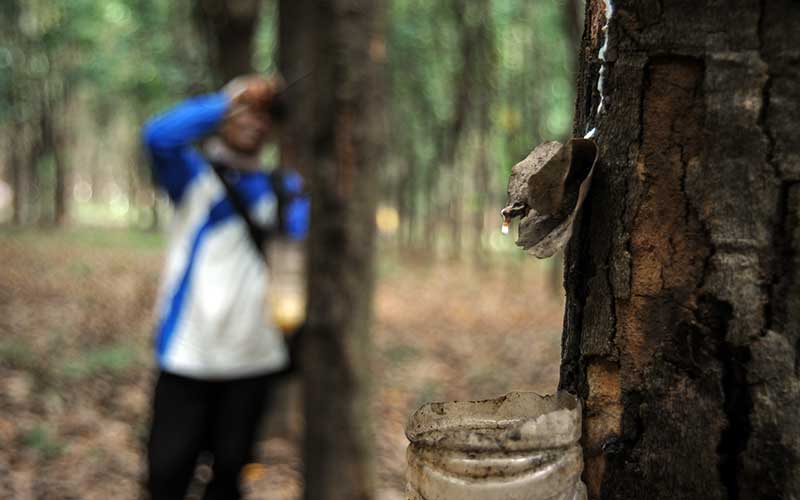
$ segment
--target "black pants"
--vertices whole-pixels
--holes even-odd
[[[223,381],[203,381],[161,372],[155,388],[152,425],[148,446],[148,486],[152,500],[183,500],[191,481],[199,455],[208,451],[213,457],[213,477],[206,490],[205,500],[233,500],[241,498],[239,487],[239,475],[241,470],[251,459],[259,421],[268,393],[270,382],[270,375]]]

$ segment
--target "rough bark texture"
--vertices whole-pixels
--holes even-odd
[[[789,0],[722,2],[615,0],[609,27],[603,111],[598,114],[599,49],[604,42],[605,7],[602,1],[588,1],[578,84],[575,132],[579,137],[595,126],[601,154],[590,195],[567,252],[567,300],[560,386],[580,395],[584,401],[585,478],[591,498],[710,499],[800,498],[800,357],[800,127],[795,119],[800,112],[800,52],[795,40],[800,22],[800,4]]]
[[[315,89],[314,138],[314,160],[311,179],[312,217],[309,245],[309,304],[304,366],[306,437],[304,458],[306,499],[366,500],[373,498],[374,489],[372,420],[369,413],[370,372],[369,361],[374,271],[375,213],[377,172],[381,165],[384,136],[381,75],[385,57],[382,2],[361,0],[326,0],[316,2],[315,29],[316,58],[313,85]]]

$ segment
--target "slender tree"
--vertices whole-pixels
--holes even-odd
[[[456,258],[460,257],[462,242],[463,177],[456,172],[456,154],[476,100],[476,91],[475,84],[478,80],[475,76],[479,73],[481,52],[486,41],[483,21],[489,13],[487,1],[469,2],[465,0],[451,0],[449,4],[460,36],[459,51],[461,66],[455,77],[452,88],[453,92],[452,112],[449,122],[440,129],[440,154],[432,167],[435,171],[444,168],[451,173],[449,180],[450,186],[445,192],[448,198],[447,210],[450,234],[451,255]]]
[[[475,17],[480,20],[475,30],[476,46],[476,73],[473,77],[474,83],[474,118],[477,137],[477,150],[473,173],[474,186],[471,207],[473,219],[473,250],[478,259],[482,259],[485,206],[493,201],[486,186],[491,186],[491,169],[489,163],[489,154],[491,131],[491,105],[495,95],[497,75],[497,50],[495,40],[496,35],[489,0],[482,0],[473,4],[476,9]]]
[[[314,127],[314,160],[311,177],[312,218],[309,240],[309,297],[304,380],[306,428],[305,451],[305,499],[366,500],[374,496],[371,420],[369,413],[370,374],[369,370],[370,332],[374,275],[376,184],[385,140],[382,95],[382,79],[385,51],[382,2],[373,0],[321,0],[315,2]]]
[[[654,2],[588,1],[581,55],[574,134],[582,136],[593,129],[601,154],[588,200],[567,253],[567,303],[560,386],[580,395],[584,402],[585,479],[592,499],[756,499],[800,497],[800,382],[798,378],[800,343],[800,128],[796,119],[800,106],[797,66],[800,51],[794,40],[800,20],[800,4],[789,0],[762,2]]]

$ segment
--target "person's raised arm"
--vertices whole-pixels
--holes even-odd
[[[220,129],[223,140],[226,136],[224,128],[233,129],[248,126],[246,121],[233,119],[236,115],[248,110],[256,116],[265,118],[270,114],[274,97],[283,84],[280,78],[265,78],[258,75],[239,77],[229,83],[222,92],[187,99],[170,110],[150,120],[144,127],[144,141],[151,154],[155,178],[158,184],[165,189],[175,203],[179,203],[187,185],[204,167],[206,163],[197,151],[192,147],[193,143]],[[235,133],[228,129],[228,138],[235,137]]]
[[[143,132],[144,143],[150,152],[155,179],[159,186],[165,189],[174,203],[179,203],[187,185],[201,170],[204,164],[200,156],[192,147],[193,143],[210,134],[218,127],[230,106],[231,98],[222,92],[188,99],[171,109],[151,119],[145,126]]]

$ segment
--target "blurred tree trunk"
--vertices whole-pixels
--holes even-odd
[[[567,62],[573,81],[578,68],[578,52],[580,48],[581,35],[583,27],[581,23],[581,16],[578,8],[585,3],[581,0],[567,0],[564,4],[563,10],[564,26],[564,32],[567,43],[567,48],[568,58]],[[555,297],[563,296],[564,256],[564,252],[560,251],[553,255],[550,259],[548,270],[548,284],[547,288],[551,295]]]
[[[446,168],[449,174],[447,190],[447,210],[450,233],[450,250],[452,258],[459,258],[462,250],[464,211],[464,181],[467,174],[464,170],[460,171],[455,164],[458,150],[462,137],[470,124],[470,119],[476,118],[480,121],[482,93],[488,91],[493,79],[494,53],[494,34],[489,0],[465,1],[467,0],[451,0],[449,6],[456,23],[460,38],[459,47],[461,66],[453,83],[453,98],[451,116],[449,120],[440,130],[440,152],[432,168]],[[477,129],[482,126],[478,122]]]
[[[585,479],[592,499],[741,499],[800,498],[800,380],[800,166],[800,143],[797,28],[800,24],[800,4],[789,0],[736,3],[615,1],[609,29],[603,111],[598,113],[599,50],[604,41],[604,1],[588,1],[576,109],[575,134],[581,136],[595,126],[601,156],[588,200],[567,251],[567,300],[560,386],[581,396],[584,402]]]
[[[577,70],[578,62],[577,56],[580,45],[583,26],[581,12],[581,8],[584,4],[584,0],[565,0],[563,7],[564,31],[568,46],[569,58],[568,62],[571,74],[574,75]]]
[[[298,170],[307,182],[310,172],[309,166],[313,164],[311,108],[312,89],[310,77],[297,81],[312,70],[314,53],[313,34],[313,2],[309,0],[280,0],[278,4],[278,63],[280,71],[289,84],[296,81],[287,92],[288,112],[280,139],[280,164]],[[267,429],[269,433],[293,440],[299,440],[301,436],[303,415],[302,408],[302,379],[298,376],[280,378],[273,390],[273,406],[267,414]]]
[[[64,149],[63,132],[58,125],[58,104],[47,89],[43,87],[41,97],[39,122],[40,132],[40,144],[41,154],[51,159],[53,171],[52,182],[52,198],[48,199],[41,192],[40,199],[42,214],[49,213],[46,223],[60,225],[65,222],[67,207],[67,180],[67,168],[64,156]],[[40,222],[45,222],[44,217]]]
[[[139,195],[139,179],[137,169],[134,164],[133,168],[127,168],[127,178],[126,182],[128,203],[129,208],[128,213],[128,224],[131,228],[137,225],[139,216],[137,208],[137,202]]]
[[[478,262],[482,262],[485,256],[483,245],[483,237],[485,229],[485,213],[487,204],[491,203],[490,190],[492,184],[488,162],[489,134],[488,113],[481,112],[479,131],[478,150],[476,159],[474,191],[475,202],[473,209],[473,250],[475,257]]]
[[[68,207],[68,179],[67,164],[65,156],[65,142],[63,126],[63,114],[66,98],[66,92],[59,92],[57,96],[53,94],[53,89],[49,87],[49,83],[44,83],[42,90],[41,113],[40,120],[42,148],[44,153],[52,158],[53,167],[52,206],[52,224],[59,226],[64,224],[66,220]]]
[[[438,167],[436,164],[427,166],[425,178],[425,185],[423,189],[424,197],[424,221],[423,249],[428,253],[435,251],[437,236],[438,223],[440,214],[436,202],[436,190],[434,189],[438,179],[438,174],[435,172]]]
[[[68,169],[64,156],[64,143],[62,135],[60,131],[54,133],[52,145],[53,160],[54,164],[54,193],[53,223],[58,226],[64,225],[67,219],[68,209]]]
[[[455,163],[458,147],[474,102],[475,80],[478,69],[477,58],[479,50],[482,20],[476,16],[470,16],[470,4],[465,0],[451,0],[451,8],[457,23],[460,39],[461,68],[453,84],[453,108],[450,122],[442,129],[441,154],[433,168],[445,168],[450,172],[449,184],[446,190],[448,202],[448,220],[450,232],[450,252],[452,258],[460,258],[462,237],[463,173],[457,171]],[[479,0],[478,4],[482,7],[489,4],[487,0]]]
[[[475,3],[480,21],[476,29],[476,60],[477,72],[473,75],[475,88],[475,114],[477,122],[478,148],[474,170],[474,183],[473,230],[474,237],[473,244],[474,253],[479,262],[483,257],[483,241],[485,206],[491,202],[491,171],[489,163],[489,151],[492,128],[491,117],[491,106],[495,96],[497,80],[497,53],[495,28],[491,12],[490,0],[482,0]]]
[[[13,192],[12,213],[12,224],[21,225],[26,223],[30,205],[30,184],[29,155],[27,127],[24,117],[20,88],[21,84],[18,65],[11,65],[8,69],[8,82],[3,97],[6,105],[11,111],[10,125],[7,130],[8,136],[7,144],[10,150],[8,157],[10,168],[11,185]],[[13,47],[20,45],[21,38],[19,30],[20,6],[18,0],[9,0],[0,4],[0,43]]]
[[[45,152],[43,146],[42,132],[38,116],[34,114],[27,128],[27,136],[28,140],[27,144],[25,162],[23,166],[26,173],[26,193],[25,197],[27,201],[27,223],[34,224],[45,224],[44,215],[46,212],[46,204],[49,200],[43,195],[44,187],[40,173],[41,165],[41,161]]]
[[[23,216],[25,201],[25,195],[27,188],[25,181],[25,172],[23,167],[25,142],[22,133],[24,126],[16,116],[12,120],[12,124],[7,131],[8,137],[6,143],[9,150],[7,157],[9,168],[9,174],[13,193],[12,204],[12,224],[16,225],[20,225],[25,221]],[[10,85],[9,90],[10,97],[9,102],[13,102],[13,93]]]
[[[385,3],[378,1],[348,0],[320,0],[315,3],[315,73],[314,160],[311,183],[312,217],[309,241],[309,303],[304,365],[306,435],[304,451],[306,499],[367,500],[374,497],[374,439],[369,409],[370,393],[370,341],[374,272],[376,185],[378,170],[382,164],[385,133],[383,106],[385,48],[383,19]]]
[[[578,65],[578,52],[580,48],[581,35],[583,27],[581,23],[581,16],[578,8],[585,3],[581,0],[567,0],[563,5],[564,32],[567,45],[568,58],[567,63],[574,81]],[[553,255],[550,259],[548,270],[548,284],[547,288],[551,295],[555,297],[563,296],[564,254],[562,250]]]
[[[220,86],[237,76],[253,72],[254,39],[259,19],[261,0],[194,0],[194,19],[199,32],[205,41],[210,65],[213,72],[216,86]]]
[[[21,225],[21,205],[22,199],[20,195],[21,177],[21,170],[19,164],[19,155],[16,147],[11,147],[8,156],[8,170],[12,192],[12,214],[11,223],[14,225]]]
[[[134,151],[134,161],[137,166],[136,170],[138,173],[138,179],[149,179],[147,182],[149,192],[151,193],[147,209],[149,213],[149,221],[146,230],[150,232],[158,232],[161,226],[161,219],[159,207],[159,200],[162,195],[160,190],[155,187],[156,183],[152,176],[154,175],[152,170],[149,166],[149,157],[143,145],[138,144]],[[143,123],[144,119],[141,117],[137,123]]]
[[[315,47],[313,35],[314,31],[313,17],[314,2],[310,0],[280,0],[278,6],[278,63],[280,71],[289,84],[296,82],[287,91],[288,113],[280,145],[281,164],[295,168],[307,179],[309,175],[309,166],[313,163],[312,140],[312,76],[302,78],[314,69],[313,60]]]
[[[403,168],[396,186],[396,203],[400,225],[398,229],[397,240],[399,248],[404,249],[408,249],[412,247],[415,224],[415,184],[417,165],[415,156],[412,152],[404,163]]]

